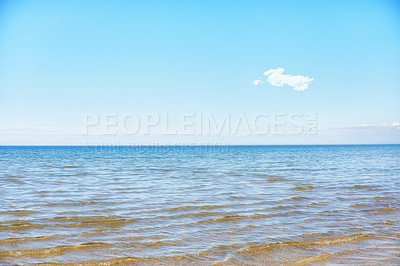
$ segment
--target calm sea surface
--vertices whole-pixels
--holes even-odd
[[[219,265],[310,264],[332,263],[357,264],[400,264],[400,145],[373,145],[369,146],[264,146],[174,147],[0,147],[0,264],[65,263],[78,263],[112,265],[204,265],[215,264]]]

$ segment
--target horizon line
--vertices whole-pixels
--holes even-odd
[[[215,144],[217,145],[208,144],[204,145],[200,144],[193,144],[195,145],[188,144],[182,145],[184,144],[175,144],[177,145],[170,144],[166,144],[148,145],[150,144],[142,145],[112,145],[114,144],[106,145],[67,145],[59,144],[55,145],[35,144],[24,145],[6,144],[0,144],[0,147],[211,147],[244,146],[358,146],[389,145],[400,145],[400,143],[372,143],[374,144],[368,143],[370,144],[224,144]]]

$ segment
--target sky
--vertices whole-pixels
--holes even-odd
[[[0,1],[0,145],[12,145],[199,144],[371,144],[400,143],[400,2],[391,0],[335,1],[77,1],[6,1]],[[237,121],[246,121],[252,128],[218,134],[206,132],[193,120],[211,115],[220,122],[227,113]],[[153,127],[140,133],[127,132],[125,123],[135,119]],[[303,129],[294,134],[289,132],[293,125],[288,122],[294,115]],[[178,133],[167,134],[159,125],[168,123],[177,128]],[[273,133],[277,115],[284,119],[281,133]],[[266,125],[271,129],[268,133],[255,132],[254,127]],[[311,133],[306,129],[310,113],[313,121]],[[187,122],[188,129],[194,122],[196,129],[187,131],[182,124]],[[163,118],[167,113],[175,122],[168,122]]]

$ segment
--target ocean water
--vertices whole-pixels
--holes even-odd
[[[268,146],[172,147],[0,147],[0,264],[69,263],[85,263],[89,265],[209,265],[280,265],[284,264],[311,265],[324,263],[353,264],[400,264],[400,145],[363,145],[357,146]]]

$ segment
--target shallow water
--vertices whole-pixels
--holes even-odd
[[[374,145],[370,146],[272,146],[162,147],[0,147],[0,264],[59,263],[115,264],[164,265],[217,265],[310,264],[331,263],[358,264],[400,264],[400,178],[400,145]]]

